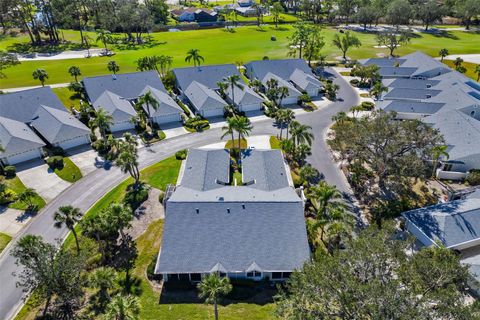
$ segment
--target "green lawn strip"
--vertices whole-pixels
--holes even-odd
[[[64,180],[68,182],[74,183],[82,178],[82,174],[80,170],[68,157],[64,157],[63,160],[63,166],[61,169],[57,168],[56,167],[54,171],[57,176]]]
[[[31,75],[36,68],[44,68],[49,74],[47,84],[70,82],[72,78],[67,71],[71,65],[79,66],[82,72],[82,76],[92,76],[108,74],[107,66],[108,60],[115,60],[120,67],[120,73],[136,71],[136,60],[141,57],[162,54],[173,56],[173,67],[179,67],[189,65],[185,60],[186,52],[192,48],[200,49],[200,53],[205,59],[204,64],[234,63],[238,61],[246,62],[261,59],[265,56],[274,59],[287,57],[289,37],[292,33],[292,27],[288,25],[282,25],[276,30],[274,26],[270,25],[260,29],[255,26],[248,26],[235,28],[235,32],[229,32],[222,29],[206,29],[190,31],[151,33],[156,44],[127,50],[123,50],[113,47],[117,54],[112,57],[95,57],[87,59],[78,59],[23,62],[19,65],[3,70],[9,81],[1,81],[0,88],[40,85],[38,81],[34,80]],[[448,31],[447,36],[436,36],[432,34],[418,33],[408,45],[399,47],[395,54],[401,55],[420,50],[432,56],[438,56],[438,51],[442,48],[448,48],[455,54],[479,53],[476,43],[480,42],[480,34],[471,32],[457,31]],[[383,48],[374,48],[377,44],[374,34],[354,32],[362,42],[361,48],[354,48],[348,51],[347,56],[356,59],[374,57],[378,54],[388,54],[387,49]],[[331,44],[334,34],[339,32],[327,26],[322,32],[326,44],[322,51],[330,60],[341,55],[340,51]],[[272,36],[276,36],[276,41],[270,41]],[[211,38],[213,41],[204,41]]]
[[[233,149],[238,149],[238,139],[234,139],[233,142],[233,146],[232,144],[232,140],[230,139],[226,142],[225,147],[226,149],[230,149],[235,148]],[[242,138],[240,141],[240,145],[241,149],[246,149],[248,145],[247,140]]]
[[[2,252],[11,240],[12,238],[11,236],[3,233],[0,233],[0,253]]]
[[[65,107],[70,110],[73,108],[77,110],[81,109],[80,108],[80,98],[76,97],[75,93],[71,91],[66,87],[61,87],[59,88],[54,88],[52,89],[59,98]]]
[[[270,143],[271,149],[281,149],[280,145],[280,141],[274,136],[271,136],[270,139]]]
[[[468,62],[463,62],[462,64],[467,70],[465,74],[467,76],[477,81],[478,76],[475,72],[475,69],[478,64],[476,64]],[[454,61],[450,60],[444,60],[443,62],[453,69],[455,69]]]
[[[16,176],[13,178],[7,178],[4,180],[8,188],[9,189],[13,190],[16,194],[18,194],[22,192],[26,189],[26,187],[20,179]],[[33,203],[38,209],[38,210],[44,207],[46,203],[44,199],[38,195],[33,199]],[[10,203],[8,207],[14,209],[22,210],[26,210],[27,209],[27,205],[19,201],[15,201],[17,202]]]

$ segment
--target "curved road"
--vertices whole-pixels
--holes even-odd
[[[53,242],[66,236],[68,232],[66,228],[58,229],[53,226],[53,214],[60,206],[71,205],[85,212],[106,193],[128,177],[117,168],[112,166],[110,170],[99,169],[89,174],[68,188],[52,201],[12,240],[12,244],[23,235],[28,234],[41,235],[46,241]],[[312,145],[312,156],[307,160],[323,174],[327,182],[335,185],[346,194],[350,194],[350,190],[343,176],[332,159],[323,137],[331,122],[331,117],[340,111],[346,111],[352,106],[359,103],[358,96],[348,83],[331,69],[326,70],[340,86],[338,101],[318,111],[297,116],[297,120],[312,127],[316,139]],[[176,150],[197,147],[218,141],[221,134],[221,128],[215,128],[202,133],[188,134],[165,140],[148,148],[139,149],[139,161],[141,169],[171,156]],[[15,264],[15,259],[9,254],[13,245],[11,245],[0,255],[0,281],[1,285],[0,302],[0,319],[11,319],[22,306],[24,294],[21,288],[16,288],[16,279],[13,273],[19,269]],[[270,119],[254,123],[254,128],[251,135],[270,134],[276,135],[279,131]]]

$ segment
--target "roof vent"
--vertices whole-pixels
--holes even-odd
[[[199,214],[199,208],[197,208],[195,209],[197,214]]]
[[[242,209],[246,210],[245,209],[245,204],[242,204]]]
[[[227,208],[227,213],[231,213],[230,208]]]
[[[223,196],[218,198],[220,202],[221,201],[224,201],[224,197]]]
[[[112,76],[113,81],[114,80],[118,79],[117,78],[117,77],[114,73]]]

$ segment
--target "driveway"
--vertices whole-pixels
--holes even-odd
[[[115,167],[108,170],[95,170],[65,190],[60,197],[53,199],[12,241],[13,245],[22,236],[26,234],[34,234],[42,236],[44,240],[52,243],[57,239],[62,239],[68,234],[68,230],[64,228],[58,229],[54,227],[53,214],[60,206],[71,205],[85,212],[106,193],[124,180],[128,176]],[[312,146],[312,155],[307,160],[324,175],[327,182],[334,185],[348,197],[352,194],[345,178],[335,162],[331,158],[330,152],[323,138],[325,132],[332,122],[331,117],[340,111],[347,111],[353,105],[357,105],[359,101],[357,94],[343,78],[330,68],[325,75],[341,86],[338,95],[338,100],[328,107],[314,112],[299,115],[296,120],[311,126],[316,138]],[[222,133],[221,128],[207,130],[202,133],[194,133],[165,140],[151,146],[139,149],[139,160],[140,168],[144,168],[170,156],[178,150],[206,145],[219,140]],[[12,245],[0,255],[0,282],[2,286],[2,292],[9,292],[0,296],[0,319],[11,319],[21,307],[23,303],[22,299],[25,295],[20,288],[15,285],[16,279],[11,273],[19,271],[14,259],[10,254]],[[251,135],[276,135],[279,131],[274,125],[272,119],[256,122]]]
[[[69,157],[72,162],[79,168],[83,176],[87,175],[95,170],[99,167],[97,159],[98,155],[96,151],[92,149],[89,145],[85,145],[78,148],[72,149],[74,150],[69,151]]]
[[[270,135],[260,135],[258,136],[252,136],[247,138],[247,141],[248,147],[263,150],[271,149],[270,142]]]
[[[161,128],[164,133],[165,133],[166,137],[166,139],[168,139],[179,136],[185,134],[190,133],[180,124],[182,123],[178,123],[173,124],[167,124],[161,125]]]
[[[72,184],[59,178],[43,161],[39,160],[40,161],[31,162],[25,165],[19,165],[17,168],[17,175],[26,187],[35,189],[38,194],[47,202],[49,202],[58,196],[58,195]]]
[[[9,208],[5,206],[0,206],[0,233],[4,233],[9,235],[13,237],[17,235],[20,231],[31,218],[32,217],[30,213],[27,213],[21,210],[13,209]]]

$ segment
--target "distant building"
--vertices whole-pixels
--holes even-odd
[[[218,149],[191,149],[183,165],[177,186],[165,203],[166,215],[161,250],[158,256],[155,273],[162,275],[165,281],[173,281],[182,280],[196,282],[201,281],[202,277],[211,273],[218,273],[233,278],[280,281],[288,278],[293,270],[300,269],[310,256],[304,217],[304,204],[301,191],[294,189],[289,170],[279,150],[247,150],[243,156],[242,167],[242,175],[243,185],[231,185],[230,176],[230,156],[228,150]]]
[[[205,22],[213,22],[217,21],[218,17],[218,13],[212,10],[201,8],[188,7],[190,8],[176,9],[171,11],[172,17],[179,22],[196,22],[200,23]]]

